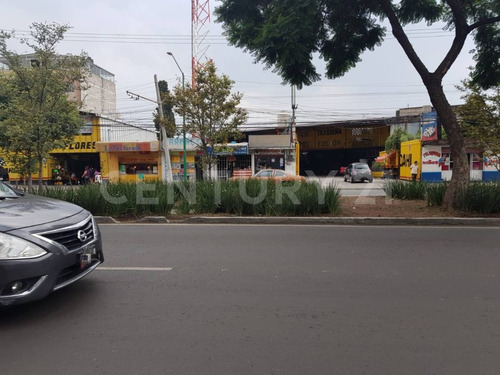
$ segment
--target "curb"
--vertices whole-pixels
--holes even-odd
[[[121,223],[115,219],[111,217],[101,216],[94,216],[94,220],[99,224],[116,224]]]
[[[164,224],[171,223],[194,224],[258,224],[291,225],[356,225],[379,226],[388,226],[392,225],[399,226],[462,226],[485,227],[500,227],[500,218],[459,218],[437,217],[411,218],[375,217],[207,217],[201,217],[197,216],[191,217],[181,220],[169,220],[165,217],[161,216],[147,216],[136,221],[133,223],[147,223]],[[103,224],[120,224],[121,222],[111,217],[95,216],[96,223]]]

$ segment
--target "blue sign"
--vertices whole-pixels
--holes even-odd
[[[422,115],[421,138],[422,141],[428,141],[437,140],[438,138],[437,114],[434,110],[433,112],[425,113]]]
[[[207,146],[207,150],[208,154],[219,156],[236,155],[248,155],[248,147],[247,145],[243,145],[235,146],[228,145],[224,150],[218,151],[213,152],[212,148]]]
[[[246,145],[242,146],[238,146],[234,147],[233,155],[248,155],[248,146]]]

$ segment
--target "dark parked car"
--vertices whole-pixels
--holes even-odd
[[[367,163],[352,163],[346,168],[344,176],[344,181],[348,181],[352,183],[355,182],[362,182],[364,181],[373,182],[373,176],[372,172],[369,167]]]
[[[84,209],[68,202],[22,193],[0,181],[0,307],[19,304],[44,298],[50,293],[77,281],[91,272],[104,261],[101,235],[92,215]]]

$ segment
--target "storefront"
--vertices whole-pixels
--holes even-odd
[[[81,182],[81,178],[86,166],[95,170],[100,170],[101,168],[99,153],[96,148],[96,144],[101,140],[101,135],[99,129],[99,117],[89,114],[87,115],[82,115],[85,124],[80,128],[79,134],[75,136],[71,143],[65,149],[55,149],[51,151],[48,156],[42,160],[42,182],[49,184],[77,184]],[[20,181],[24,177],[16,173],[11,173],[10,177],[11,181]],[[34,173],[32,177],[34,182],[38,180],[38,174]]]
[[[448,145],[440,145],[424,144],[422,147],[422,180],[429,182],[438,182],[450,180],[453,172],[453,156]],[[471,147],[467,147],[467,157],[469,162],[470,172],[470,179],[477,181],[498,181],[500,178],[498,170],[499,164],[498,157],[489,157],[484,154],[482,149]]]
[[[184,138],[168,138],[168,149],[169,151],[171,164],[173,181],[184,181]],[[187,138],[186,141],[186,178],[191,181],[196,179],[196,157],[198,153],[198,148],[199,140],[191,138]]]
[[[248,177],[252,175],[251,164],[251,158],[249,153],[248,144],[247,142],[239,143],[233,142],[225,145],[218,150],[213,152],[209,150],[212,154],[217,157],[217,163],[212,172],[213,177],[219,180],[226,180],[232,177],[239,177],[244,176]]]
[[[250,135],[248,146],[251,157],[252,171],[252,175],[262,169],[280,169],[285,171],[294,175],[298,173],[298,160],[296,159],[298,143],[294,144],[292,143],[289,135]]]
[[[370,162],[379,156],[379,152],[383,150],[385,146],[385,142],[390,133],[390,127],[384,123],[380,123],[371,125],[367,124],[346,123],[342,124],[325,126],[305,127],[297,128],[297,138],[300,145],[300,154],[301,174],[305,174],[311,171],[316,175],[329,175],[333,171],[337,171],[353,162]]]
[[[160,145],[158,141],[150,141],[148,142],[96,142],[96,148],[101,157],[101,172],[103,181],[120,182],[161,181],[161,160]]]
[[[412,180],[411,169],[411,165],[416,161],[419,166],[419,172],[417,175],[417,180],[423,180],[423,172],[422,151],[422,145],[420,140],[411,140],[413,141],[402,142],[400,147],[399,160],[399,175],[400,179]]]

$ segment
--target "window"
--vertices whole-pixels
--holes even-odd
[[[263,170],[259,172],[254,176],[259,177],[272,177],[272,171],[268,170]]]
[[[440,162],[441,166],[441,169],[444,171],[453,169],[453,161],[450,153],[447,153],[443,152],[442,154],[442,158]]]
[[[472,170],[481,170],[483,169],[482,156],[481,154],[477,153],[473,153],[471,154],[472,164]]]
[[[366,164],[356,164],[355,167],[355,169],[369,169],[368,165]]]
[[[156,174],[158,173],[158,169],[156,164],[121,164],[119,168],[120,172],[120,174],[132,175],[141,174]]]
[[[1,182],[0,185],[0,197],[4,198],[7,197],[17,197],[16,193],[5,185],[4,186]]]
[[[285,172],[281,171],[276,171],[275,176],[278,177],[287,177],[287,174]]]

